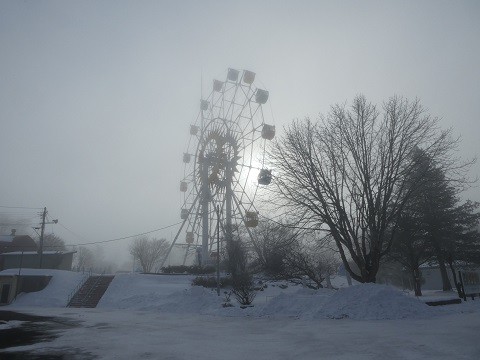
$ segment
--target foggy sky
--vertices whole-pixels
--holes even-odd
[[[471,158],[479,154],[480,116],[480,3],[474,1],[118,1],[1,1],[0,6],[0,151],[1,155],[0,188],[0,206],[48,207],[50,215],[78,236],[57,225],[47,227],[71,244],[115,238],[143,232],[178,222],[182,198],[177,186],[183,174],[182,155],[189,137],[188,128],[197,114],[203,73],[203,93],[209,93],[212,79],[225,77],[227,67],[256,71],[258,85],[269,90],[268,112],[272,112],[278,130],[294,119],[328,112],[331,104],[349,102],[360,92],[379,105],[390,96],[418,97],[432,115],[440,117],[443,128],[453,127],[455,135],[461,135],[460,156]],[[105,245],[107,252],[126,257],[128,240]],[[469,198],[480,201],[479,188],[467,192]],[[173,228],[153,235],[169,238],[177,229]],[[480,165],[476,163],[471,172],[472,177],[480,177]]]

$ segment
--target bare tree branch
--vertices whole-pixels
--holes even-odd
[[[405,181],[416,166],[412,153],[419,148],[438,163],[460,184],[467,183],[465,175],[470,162],[462,163],[452,156],[459,139],[451,138],[451,131],[438,129],[438,119],[426,114],[418,99],[411,101],[398,97],[393,97],[383,104],[383,115],[362,96],[357,96],[350,107],[338,105],[332,107],[330,113],[314,124],[310,119],[293,122],[285,131],[285,135],[273,143],[269,153],[272,168],[276,171],[274,194],[276,204],[287,208],[290,213],[300,215],[299,220],[308,222],[311,227],[326,226],[337,246],[344,265],[354,279],[363,282],[374,282],[381,259],[390,249],[401,210],[417,184]],[[350,257],[358,267],[358,271],[351,268],[348,264]]]

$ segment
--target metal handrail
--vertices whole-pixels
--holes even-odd
[[[75,295],[86,282],[91,275],[92,273],[91,268],[82,278],[80,281],[71,293],[69,294],[67,303],[66,307],[68,307],[68,306]]]

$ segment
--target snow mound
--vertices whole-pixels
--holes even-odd
[[[221,297],[218,297],[214,291],[198,286],[192,286],[191,288],[168,295],[164,303],[156,307],[157,310],[173,313],[195,313],[200,314],[209,313],[221,307]]]
[[[195,314],[219,316],[234,317],[253,316],[256,312],[256,307],[249,307],[245,309],[241,309],[239,305],[235,300],[231,301],[233,306],[229,307],[223,307],[224,297],[217,295],[216,291],[199,286],[192,286],[191,288],[173,293],[167,296],[163,303],[156,305],[154,309],[164,313],[187,314]]]
[[[399,319],[412,318],[421,318],[430,317],[434,315],[436,311],[419,300],[408,296],[396,289],[390,286],[373,284],[362,284],[340,289],[328,299],[314,316],[316,318],[330,318],[337,319],[346,318],[362,320]]]
[[[272,298],[263,308],[259,313],[260,316],[264,316],[277,315],[291,317],[310,317],[315,313],[319,311],[327,299],[330,298],[335,291],[328,289],[324,289],[314,290],[302,288],[293,293],[282,293]]]

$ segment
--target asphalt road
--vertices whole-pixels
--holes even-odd
[[[46,345],[46,351],[39,352],[37,347],[36,353],[26,350],[21,350],[21,347],[36,344],[47,344],[56,338],[62,330],[73,327],[78,326],[78,324],[69,319],[57,317],[49,317],[32,315],[9,311],[0,311],[0,325],[7,325],[11,321],[20,321],[19,326],[0,328],[0,359],[5,360],[73,360],[86,359],[84,360],[96,359],[93,355],[86,353],[74,348],[57,349],[50,351]]]

